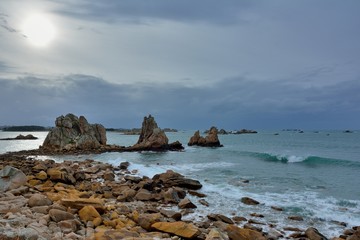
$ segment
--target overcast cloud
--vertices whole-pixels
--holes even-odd
[[[229,0],[225,1],[207,0],[190,1],[154,0],[92,1],[82,0],[64,1],[26,0],[5,0],[0,3],[0,94],[1,106],[0,125],[25,124],[52,125],[57,116],[71,112],[77,115],[85,115],[90,122],[99,122],[108,127],[139,127],[144,115],[153,114],[160,126],[187,129],[207,128],[212,125],[228,129],[250,128],[259,129],[303,128],[310,129],[359,129],[360,115],[360,33],[360,2],[356,0],[301,0],[247,1]],[[50,20],[56,29],[56,36],[49,46],[41,49],[31,45],[21,29],[28,16],[40,13]]]

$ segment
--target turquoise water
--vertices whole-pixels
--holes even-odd
[[[275,223],[281,230],[281,226],[291,226],[303,228],[314,226],[329,237],[339,235],[344,229],[333,221],[345,222],[350,226],[360,225],[360,132],[346,133],[339,131],[333,131],[307,132],[301,133],[289,131],[268,132],[261,132],[257,134],[237,135],[219,135],[220,140],[224,148],[211,148],[189,147],[185,145],[195,131],[185,131],[176,133],[166,133],[171,142],[178,140],[186,146],[184,152],[175,152],[157,153],[153,152],[133,153],[107,153],[99,155],[68,157],[55,157],[56,160],[90,158],[118,165],[123,161],[130,161],[130,168],[139,170],[139,174],[150,176],[168,169],[172,169],[189,177],[200,180],[204,185],[202,191],[208,195],[206,199],[210,204],[210,209],[199,204],[196,214],[189,215],[188,218],[204,218],[208,212],[217,212],[229,215],[236,215],[250,218],[251,213],[256,212],[265,215],[265,219],[260,221]],[[4,151],[37,148],[45,137],[47,133],[31,133],[41,138],[36,141],[0,141],[0,152]],[[129,146],[134,144],[139,136],[127,136],[112,132],[107,133],[108,143]],[[259,206],[245,206],[239,200],[245,196],[254,198],[260,202]],[[286,219],[290,215],[299,215],[304,216],[305,222],[297,222]],[[274,211],[270,206],[277,206],[283,208],[283,212]],[[9,137],[9,133],[0,132],[0,138]],[[11,133],[14,137],[20,133]]]

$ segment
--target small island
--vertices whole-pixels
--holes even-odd
[[[25,135],[19,134],[21,135],[19,135],[14,138],[1,138],[0,140],[34,140],[39,139],[31,134]]]

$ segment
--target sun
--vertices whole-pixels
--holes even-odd
[[[40,47],[45,47],[47,46],[54,40],[56,33],[54,26],[50,20],[46,16],[38,14],[36,14],[27,18],[24,22],[23,26],[22,31],[24,35],[29,41],[33,46]]]

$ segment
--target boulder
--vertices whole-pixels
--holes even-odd
[[[311,240],[327,240],[327,238],[319,232],[316,228],[310,227],[305,231],[305,233],[306,237]]]
[[[147,117],[145,116],[143,121],[140,135],[138,140],[136,144],[131,147],[134,151],[145,150],[152,150],[156,151],[169,150],[182,150],[183,148],[181,144],[179,146],[178,142],[177,142],[170,144],[168,143],[168,139],[164,131],[159,128],[154,118],[150,115]],[[177,149],[174,148],[179,148]]]
[[[87,221],[92,221],[96,218],[102,217],[101,216],[95,208],[91,205],[86,205],[88,206],[84,206],[79,212],[79,216],[81,220],[85,223],[89,222]]]
[[[182,209],[191,208],[197,208],[197,206],[191,202],[188,198],[185,198],[179,202],[178,207]]]
[[[151,227],[157,230],[168,233],[177,235],[178,236],[191,239],[192,238],[196,238],[201,233],[199,229],[191,223],[187,223],[179,221],[175,222],[157,222],[151,225]]]
[[[49,211],[49,215],[51,219],[55,222],[59,222],[65,220],[69,220],[74,219],[74,215],[68,212],[62,210],[56,209],[52,209],[50,210]]]
[[[241,202],[247,205],[258,205],[259,203],[258,201],[248,197],[243,197],[242,199],[241,197]]]
[[[206,137],[204,137],[200,136],[200,132],[198,131],[196,131],[192,137],[190,139],[188,143],[188,146],[193,146],[193,145],[197,146],[208,147],[222,147],[218,138],[218,131],[216,127],[211,127]]]
[[[211,229],[205,240],[229,240],[229,237],[224,233],[215,228],[214,228],[212,229]]]
[[[52,202],[47,196],[40,194],[34,194],[29,198],[28,203],[29,207],[45,206],[49,206],[53,203]]]
[[[20,170],[16,168],[10,166],[6,166],[1,170],[0,171],[0,192],[4,192],[10,190],[15,189],[22,186],[26,184],[27,180],[27,178],[25,174]]]
[[[71,167],[61,166],[62,167],[53,168],[49,168],[47,171],[47,175],[52,181],[56,181],[73,184],[76,183],[76,179],[74,177],[74,171]]]
[[[89,124],[84,116],[80,116],[79,118],[73,114],[67,114],[64,118],[64,116],[57,117],[55,123],[55,127],[48,134],[42,146],[43,149],[53,151],[58,151],[76,149],[82,149],[82,150],[98,148],[103,145],[106,145],[106,130],[102,125],[98,124]]]
[[[167,170],[165,173],[159,174],[154,175],[153,179],[155,182],[163,184],[164,186],[168,188],[173,187],[180,187],[195,190],[201,189],[202,185],[199,181],[187,178],[186,178],[182,175],[171,170]]]
[[[240,228],[234,225],[228,225],[226,229],[226,233],[227,232],[230,239],[233,240],[266,240],[266,238],[260,232],[249,229],[244,228]]]

